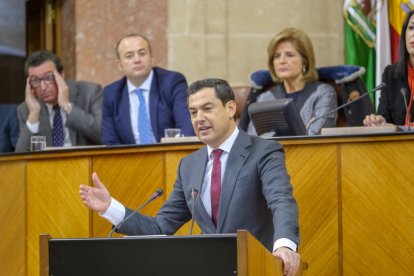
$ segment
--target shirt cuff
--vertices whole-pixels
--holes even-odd
[[[39,122],[38,122],[31,124],[27,119],[26,124],[29,130],[33,133],[38,133],[39,129]]]
[[[111,202],[109,207],[108,208],[105,212],[99,212],[99,215],[104,218],[110,222],[114,225],[117,225],[124,219],[125,215],[125,208],[120,202],[113,198],[111,198]]]
[[[296,252],[297,250],[297,244],[289,239],[285,238],[281,238],[281,239],[276,240],[274,244],[273,251],[273,252],[277,250],[278,248],[285,247],[290,248],[292,250]]]

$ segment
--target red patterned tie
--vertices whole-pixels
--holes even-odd
[[[212,219],[214,224],[217,225],[217,222],[219,205],[221,189],[221,166],[220,157],[223,151],[224,150],[218,149],[216,149],[212,151],[213,157],[213,165],[211,179],[211,201],[212,215]]]

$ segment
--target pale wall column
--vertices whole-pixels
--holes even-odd
[[[318,66],[336,65],[344,63],[342,9],[343,1],[321,0],[310,1],[296,0],[229,0],[225,1],[215,0],[170,0],[168,10],[169,41],[168,60],[169,67],[184,73],[190,82],[207,77],[218,77],[226,79],[233,85],[246,84],[249,73],[257,69],[266,68],[267,55],[266,51],[268,43],[275,34],[287,27],[294,27],[304,30],[311,37],[314,47]]]

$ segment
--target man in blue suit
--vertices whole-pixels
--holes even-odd
[[[299,241],[298,208],[292,193],[292,188],[286,169],[283,148],[277,141],[265,140],[256,136],[251,136],[238,128],[235,120],[236,106],[234,93],[226,81],[218,79],[207,79],[196,82],[189,87],[188,105],[194,129],[198,137],[206,146],[182,159],[179,164],[176,181],[174,187],[167,200],[154,218],[131,210],[113,198],[96,173],[91,176],[95,186],[80,185],[80,195],[84,203],[92,210],[97,212],[116,226],[115,230],[128,235],[147,235],[172,234],[193,217],[204,234],[234,233],[239,229],[246,229],[284,262],[284,275],[295,276],[300,262],[300,256],[296,252]],[[201,191],[195,201],[192,196],[192,190]]]
[[[138,34],[129,34],[119,40],[116,47],[118,69],[126,76],[104,88],[102,138],[104,144],[108,145],[131,144],[148,144],[159,142],[163,136],[165,128],[180,128],[183,135],[188,136],[194,136],[187,107],[187,100],[186,95],[187,83],[185,78],[182,74],[153,66],[154,60],[148,39]]]

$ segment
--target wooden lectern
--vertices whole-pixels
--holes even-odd
[[[281,260],[276,258],[259,242],[245,230],[240,230],[235,234],[180,236],[146,236],[114,238],[66,239],[54,239],[47,235],[40,235],[40,275],[101,275],[178,275],[182,276],[191,275],[207,276],[218,275],[258,276],[277,275],[282,275],[283,264]]]

